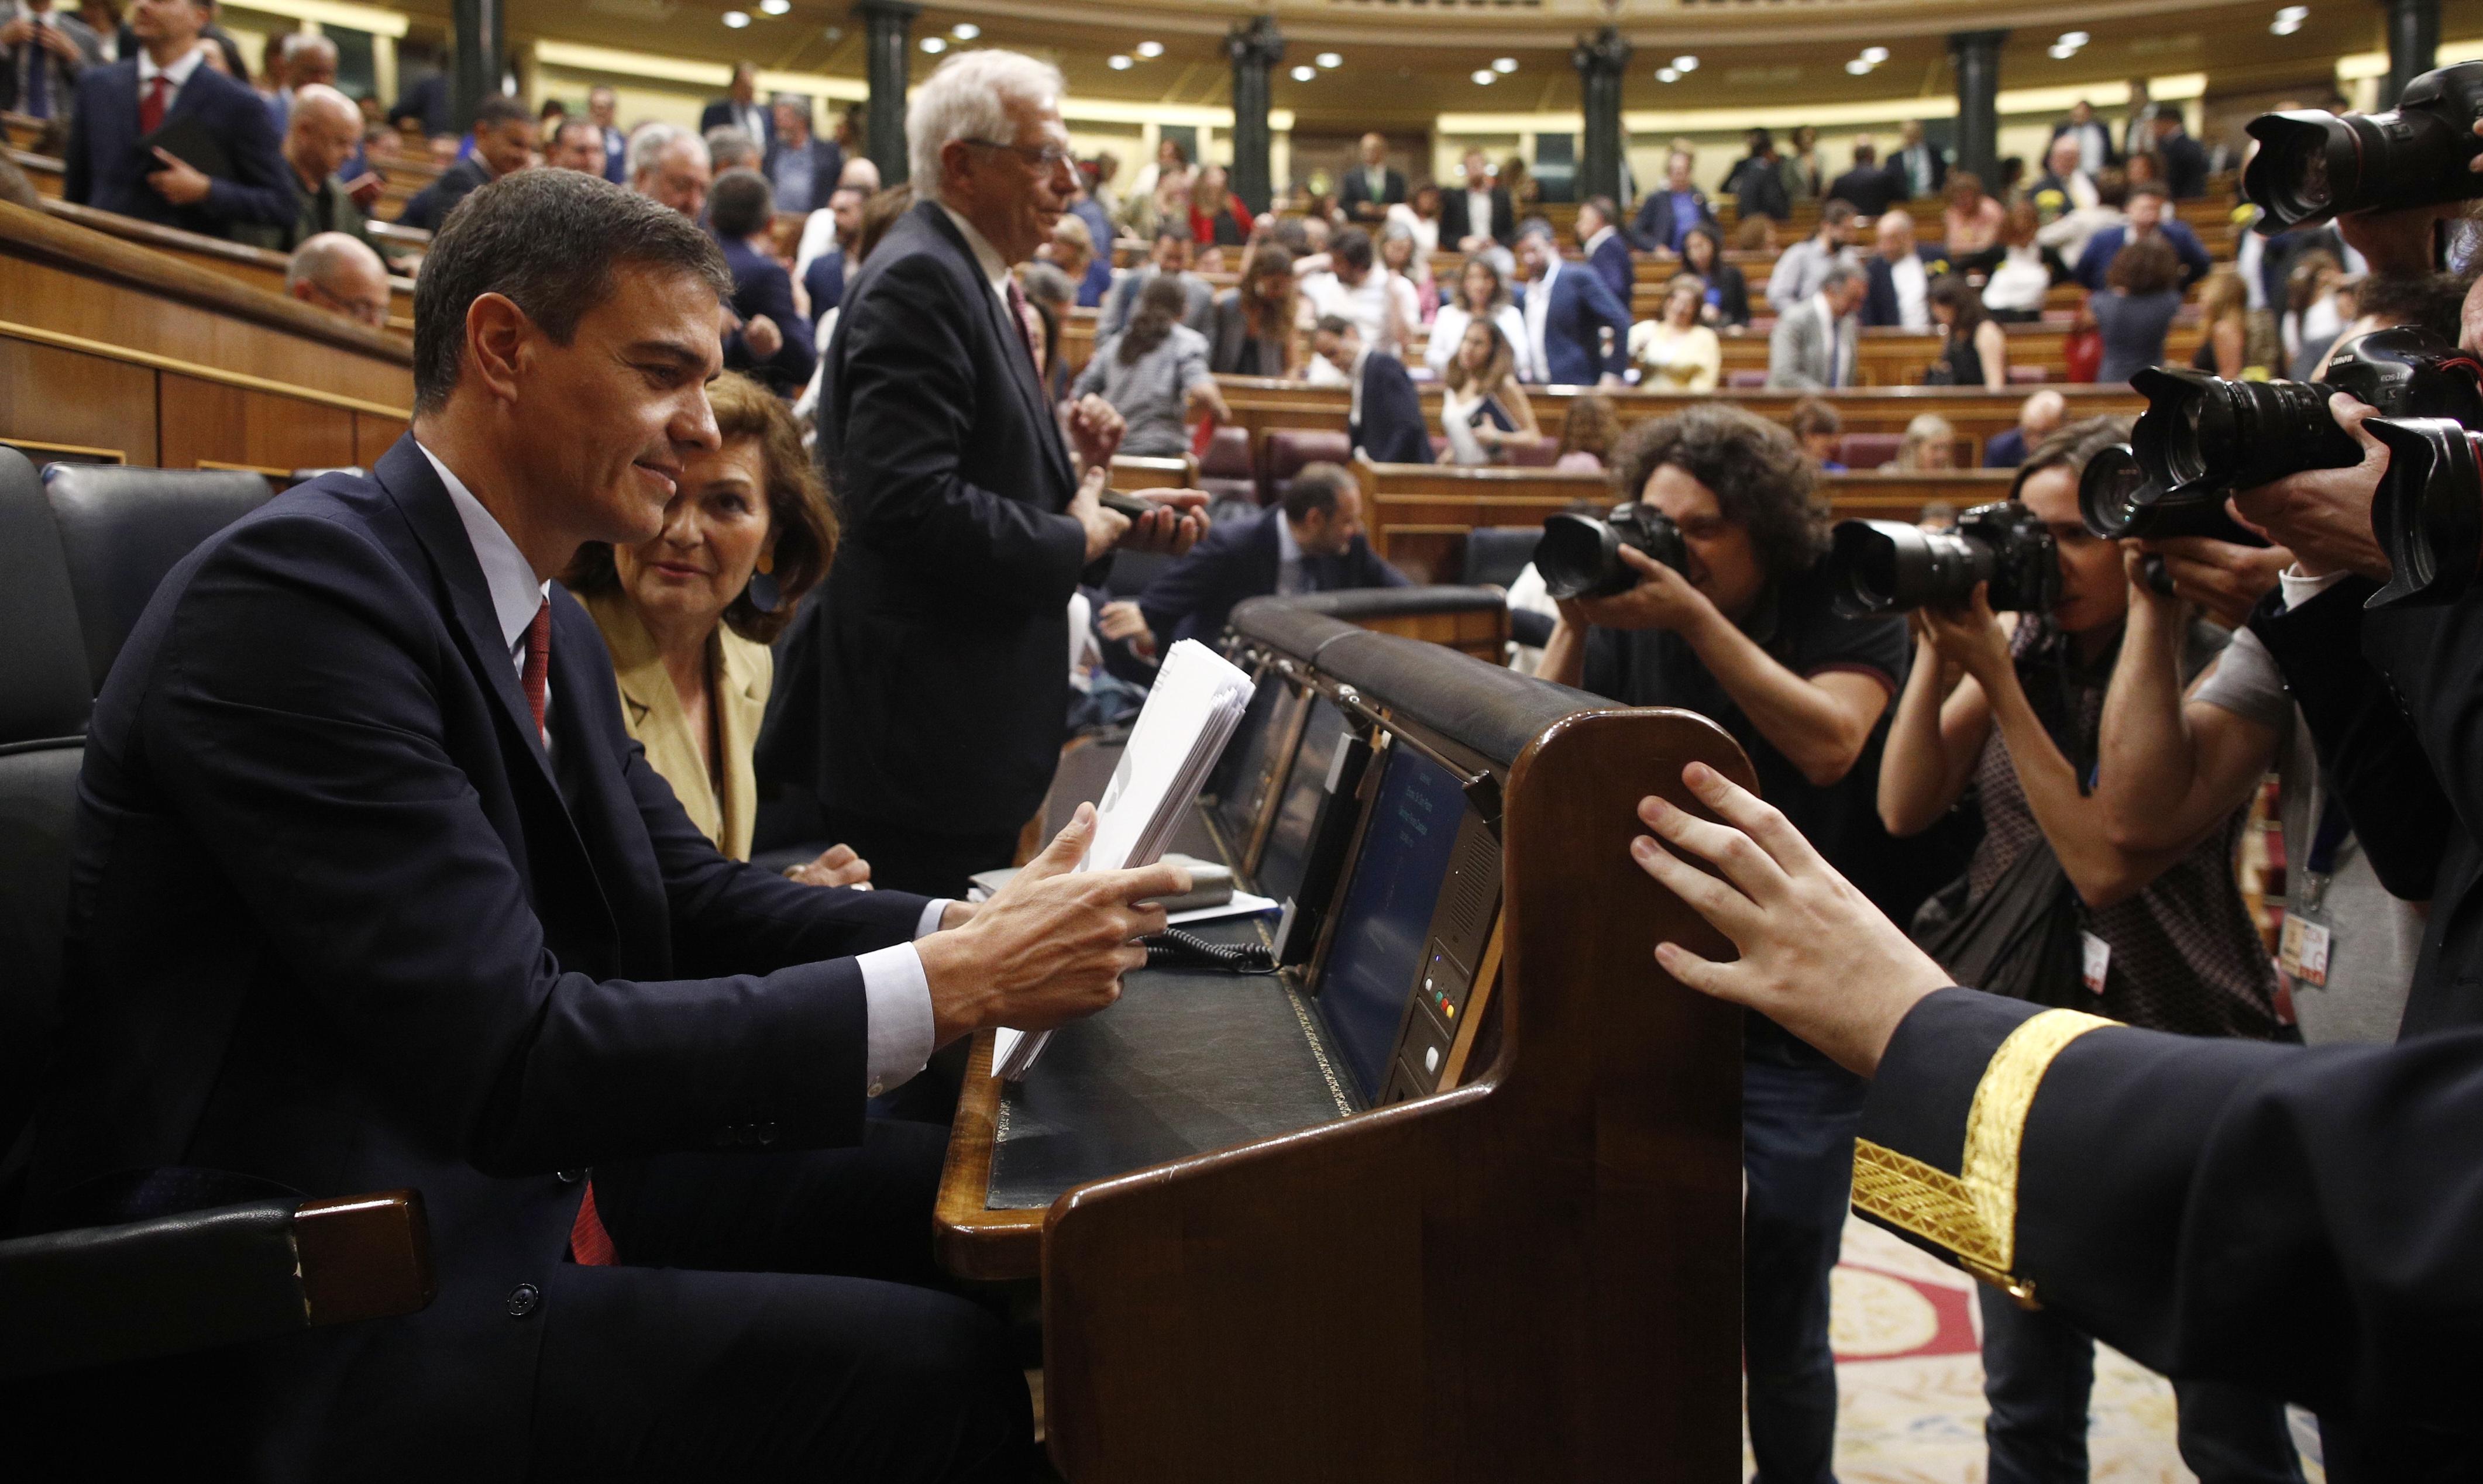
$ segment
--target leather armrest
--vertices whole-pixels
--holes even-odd
[[[413,1312],[428,1305],[434,1292],[427,1225],[418,1192],[405,1190],[306,1204],[286,1198],[230,1205],[118,1225],[75,1229],[0,1242],[0,1377],[25,1376],[252,1340],[321,1325]]]

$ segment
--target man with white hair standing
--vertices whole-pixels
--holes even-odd
[[[643,125],[630,136],[628,149],[630,189],[696,221],[702,216],[711,177],[712,162],[706,143],[697,135],[674,125],[660,122]]]
[[[1203,493],[1179,491],[1135,524],[1100,502],[1124,423],[1099,396],[1084,397],[1061,423],[1043,390],[1013,266],[1029,260],[1066,209],[1073,165],[1056,69],[1021,54],[983,48],[950,58],[909,101],[906,135],[917,204],[894,223],[848,282],[822,375],[817,449],[845,520],[835,570],[781,665],[780,699],[760,744],[761,849],[804,839],[822,827],[873,861],[875,883],[906,889],[928,884],[961,896],[972,873],[1009,863],[1021,827],[1037,812],[1056,766],[1069,705],[1067,605],[1118,546],[1184,550],[1204,530]]]

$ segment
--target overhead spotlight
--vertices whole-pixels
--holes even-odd
[[[1320,53],[1315,59],[1317,66],[1323,68],[1335,68],[1341,66],[1343,60],[1341,54],[1331,51]]]
[[[1875,66],[1886,62],[1890,55],[1888,48],[1882,46],[1872,46],[1862,49],[1858,56],[1860,60]]]
[[[920,49],[927,54],[937,55],[947,50],[948,43],[945,39],[937,36],[926,36],[920,42]]]
[[[751,16],[743,12],[736,10],[724,12],[721,17],[723,24],[732,29],[741,29],[751,24]]]
[[[1509,57],[1502,57],[1494,60],[1491,66],[1494,71],[1504,75],[1512,73],[1518,69],[1517,58]]]
[[[1317,69],[1309,66],[1297,66],[1292,69],[1291,75],[1294,80],[1299,82],[1308,82],[1314,80],[1318,75]]]
[[[1655,75],[1660,82],[1669,84],[1677,81],[1681,74],[1674,67],[1667,66],[1658,69]]]
[[[1150,60],[1161,57],[1165,50],[1161,42],[1153,40],[1146,40],[1138,43],[1134,49],[1137,57]]]
[[[1130,69],[1135,64],[1133,58],[1124,54],[1115,54],[1108,57],[1108,66],[1112,69],[1117,71]]]
[[[1857,57],[1845,65],[1845,70],[1851,75],[1859,76],[1868,74],[1872,69],[1872,64]]]
[[[1684,55],[1671,58],[1670,68],[1676,72],[1684,74],[1696,70],[1699,65],[1699,59],[1694,55]]]
[[[1472,81],[1479,85],[1489,86],[1497,80],[1498,74],[1487,68],[1480,68],[1471,74]]]
[[[971,22],[960,22],[951,27],[951,36],[959,41],[974,40],[981,35],[979,26]]]
[[[2069,60],[2076,55],[2077,48],[2056,43],[2047,49],[2047,53],[2052,60],[2061,61]]]
[[[2309,13],[2308,6],[2288,6],[2278,10],[2275,17],[2278,21],[2298,24],[2307,20]]]
[[[761,0],[759,8],[764,13],[771,16],[780,16],[788,13],[791,7],[790,0]]]
[[[2061,34],[2057,40],[2060,45],[2075,49],[2088,44],[2091,39],[2089,33],[2082,31],[2071,31]]]

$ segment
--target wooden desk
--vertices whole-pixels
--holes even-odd
[[[288,257],[284,253],[191,232],[61,200],[45,202],[47,213],[61,220],[129,242],[206,269],[266,292],[283,295]],[[391,275],[388,331],[412,342],[414,280]]]

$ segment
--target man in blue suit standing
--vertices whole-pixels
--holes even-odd
[[[709,229],[721,247],[734,282],[731,307],[741,323],[724,336],[724,366],[748,374],[781,395],[791,397],[808,383],[817,360],[812,321],[796,307],[788,271],[764,249],[775,207],[766,178],[750,170],[729,171],[715,182],[708,202]]]
[[[2073,278],[2092,292],[2101,292],[2113,257],[2129,242],[2159,232],[2180,261],[2181,286],[2185,291],[2212,271],[2213,261],[2193,229],[2169,212],[2166,188],[2149,182],[2130,188],[2126,207],[2126,225],[2099,230],[2090,239],[2073,269]]]
[[[1617,226],[1618,209],[1612,197],[1595,196],[1581,205],[1574,227],[1589,265],[1625,309],[1630,305],[1634,278],[1631,244]]]
[[[1247,597],[1410,585],[1410,578],[1372,551],[1365,536],[1361,496],[1352,473],[1334,464],[1315,462],[1296,473],[1282,503],[1255,517],[1215,525],[1191,552],[1157,575],[1137,599],[1161,653],[1184,638],[1212,643],[1223,630],[1232,608]]]
[[[1529,338],[1530,365],[1546,369],[1545,381],[1552,384],[1619,384],[1625,365],[1629,325],[1628,308],[1594,272],[1573,270],[1563,263],[1549,225],[1537,219],[1521,230],[1515,253],[1530,278],[1521,306]]]
[[[709,130],[723,125],[742,128],[761,148],[762,158],[775,147],[776,139],[772,107],[758,98],[758,69],[754,62],[744,61],[735,64],[726,98],[711,100],[702,111],[699,133],[703,136]]]
[[[200,42],[211,13],[200,0],[136,0],[128,21],[140,46],[136,55],[82,73],[67,153],[64,196],[73,202],[208,235],[228,237],[237,225],[290,226],[299,212],[295,187],[266,104],[249,86],[204,66]]]
[[[601,143],[603,177],[615,184],[627,184],[627,139],[617,123],[617,94],[610,87],[600,85],[590,90],[588,97],[588,119],[599,134]]]
[[[1356,324],[1337,314],[1322,315],[1313,331],[1313,351],[1345,377],[1350,388],[1348,435],[1350,446],[1376,463],[1429,464],[1433,458],[1419,395],[1404,365],[1393,355],[1368,345]]]

